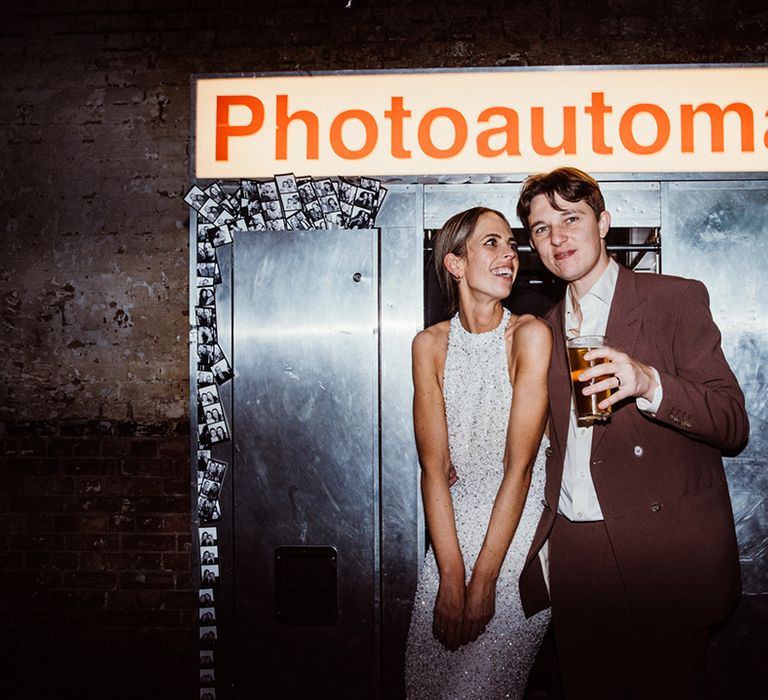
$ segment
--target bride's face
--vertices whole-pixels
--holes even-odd
[[[463,264],[463,281],[470,289],[484,293],[494,298],[503,299],[509,296],[519,267],[519,260],[513,234],[505,221],[495,214],[487,212],[479,219],[473,232],[467,242],[465,256],[461,259]]]

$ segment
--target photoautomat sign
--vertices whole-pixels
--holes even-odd
[[[215,179],[271,177],[274,173],[291,172],[310,176],[528,173],[570,164],[591,172],[747,172],[768,171],[768,66],[610,69],[358,73],[308,76],[228,77],[196,78],[195,177]]]

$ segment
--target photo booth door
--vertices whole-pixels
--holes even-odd
[[[369,230],[336,230],[332,231],[246,232],[236,235],[233,251],[233,415],[234,559],[235,689],[237,697],[376,697],[378,681],[379,585],[379,371],[378,232]]]

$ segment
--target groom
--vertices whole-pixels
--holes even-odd
[[[522,185],[517,212],[534,248],[549,271],[569,283],[564,299],[546,316],[555,338],[549,376],[551,449],[548,455],[544,509],[520,582],[522,603],[527,616],[551,604],[555,637],[567,699],[668,698],[701,698],[704,693],[707,627],[730,612],[740,596],[740,573],[732,512],[720,450],[738,451],[747,442],[748,422],[742,393],[720,347],[720,334],[710,314],[706,289],[700,282],[662,275],[634,274],[608,257],[604,240],[611,222],[598,185],[589,175],[570,167],[530,177]],[[574,335],[607,335],[607,346],[587,356],[608,361],[584,372],[581,381],[598,380],[584,392],[614,391],[599,407],[612,406],[611,419],[594,427],[580,427],[573,411],[565,338]]]

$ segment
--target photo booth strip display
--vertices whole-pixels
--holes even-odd
[[[199,524],[203,526],[221,519],[221,510],[219,502],[219,496],[221,492],[225,473],[227,468],[227,462],[210,458],[210,450],[198,449],[197,491],[197,512]]]
[[[215,692],[214,648],[218,637],[215,602],[215,588],[220,582],[219,539],[218,528],[208,524],[221,518],[218,499],[227,469],[227,462],[212,458],[210,449],[199,449],[197,457],[198,509],[198,539],[200,570],[199,603],[198,607],[200,659],[200,688]]]
[[[200,688],[215,692],[215,648],[218,635],[215,601],[215,587],[219,580],[219,562],[218,529],[214,527],[200,527],[198,531],[201,568],[201,584],[199,590],[198,617],[199,625]]]
[[[210,524],[222,518],[219,499],[227,467],[226,462],[212,458],[211,447],[230,441],[230,431],[218,388],[233,378],[233,371],[219,344],[217,324],[216,287],[223,282],[217,256],[218,248],[232,243],[234,232],[249,230],[310,230],[364,228],[372,228],[387,192],[378,180],[363,177],[330,179],[297,178],[292,174],[284,174],[265,181],[248,180],[214,182],[206,187],[192,186],[183,199],[197,212],[196,247],[195,325],[192,332],[197,352],[196,368],[198,445],[197,511],[200,555],[199,622],[200,657],[200,699],[212,700],[216,698],[214,652],[218,636],[214,592],[220,578],[218,529]]]
[[[379,180],[365,177],[327,178],[296,177],[292,174],[280,174],[269,180],[216,181],[204,189],[195,184],[184,197],[185,202],[198,212],[198,264],[215,262],[212,250],[231,241],[233,232],[240,230],[303,230],[373,228],[387,191]]]
[[[249,226],[241,215],[241,198],[238,193],[228,193],[217,181],[204,189],[193,185],[184,200],[198,212],[196,236],[196,286],[195,325],[194,329],[197,353],[198,435],[198,445],[200,449],[209,449],[214,445],[230,441],[230,434],[224,409],[219,397],[218,387],[233,378],[233,371],[218,342],[216,303],[216,288],[222,281],[217,255],[217,248],[232,242],[232,231],[239,229],[246,230]],[[220,517],[217,499],[210,498],[201,504],[197,511],[202,523]]]

